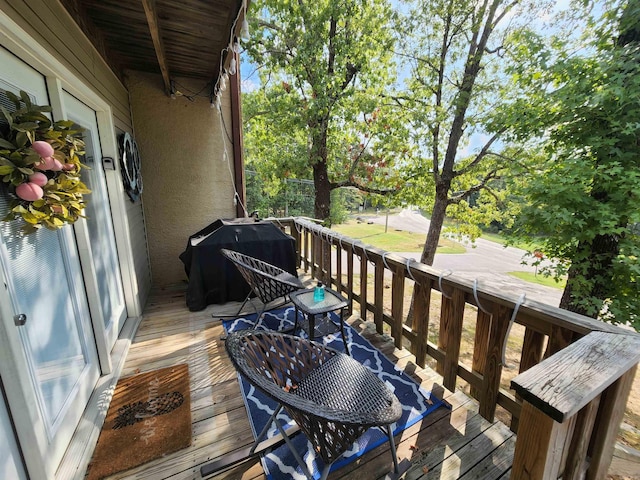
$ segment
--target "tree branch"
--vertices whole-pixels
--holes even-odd
[[[360,184],[352,180],[348,180],[340,182],[330,182],[329,184],[331,190],[338,188],[345,187],[354,187],[361,191],[368,193],[383,195],[389,195],[397,192],[399,189],[380,189]]]
[[[447,205],[459,204],[463,200],[467,199],[471,194],[475,193],[487,188],[487,184],[490,180],[498,178],[497,173],[502,169],[494,169],[487,174],[480,183],[473,186],[466,190],[461,192],[457,192],[451,197],[447,200]]]
[[[481,150],[476,156],[473,161],[463,168],[458,171],[454,171],[454,177],[465,174],[477,166],[487,155],[491,146],[499,137],[503,133],[508,129],[504,126],[490,138],[487,143],[483,146]]]

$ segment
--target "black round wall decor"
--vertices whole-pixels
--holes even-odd
[[[124,133],[120,138],[120,161],[125,191],[133,203],[138,200],[143,190],[143,185],[141,173],[140,157],[136,143],[132,136],[128,133]]]

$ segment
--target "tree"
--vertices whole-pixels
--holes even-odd
[[[286,148],[287,138],[291,139],[296,151],[304,150],[304,156],[288,162],[291,175],[301,176],[311,169],[315,188],[315,216],[322,219],[328,218],[330,213],[330,193],[332,189],[352,186],[366,192],[381,193],[394,192],[398,185],[388,167],[398,156],[388,151],[398,145],[393,139],[393,130],[381,122],[382,113],[379,105],[381,94],[393,78],[394,68],[391,61],[393,38],[387,24],[392,12],[386,0],[347,0],[340,2],[328,0],[258,0],[251,8],[259,14],[252,20],[254,33],[247,47],[249,58],[260,67],[261,92],[245,98],[245,103],[256,102],[247,108],[253,112],[247,134],[248,142],[268,157],[254,158],[255,162],[265,161],[277,163],[280,154],[272,149]],[[268,142],[272,145],[271,150],[257,146]]]
[[[487,223],[494,219],[498,210],[487,206],[501,200],[503,193],[491,187],[521,154],[520,150],[511,148],[509,152],[499,140],[508,127],[508,119],[495,117],[496,106],[510,96],[504,90],[508,80],[500,71],[503,53],[509,45],[508,29],[498,30],[499,24],[512,13],[518,2],[509,0],[469,0],[452,2],[447,0],[416,0],[404,21],[403,50],[400,54],[407,60],[411,70],[407,91],[393,99],[407,111],[412,133],[412,143],[416,145],[420,157],[409,167],[408,178],[412,187],[408,200],[431,209],[431,223],[421,259],[423,263],[432,265],[445,217],[449,213],[460,218]],[[471,137],[485,140],[475,152],[466,152]],[[475,195],[476,207],[470,208],[469,199]]]
[[[547,160],[536,172],[535,180],[523,186],[523,194],[528,203],[520,215],[519,235],[536,237],[546,255],[561,260],[554,270],[555,276],[568,271],[568,279],[560,306],[571,311],[619,323],[631,323],[639,330],[640,288],[637,281],[640,272],[639,201],[640,195],[640,0],[630,0],[626,5],[608,6],[599,22],[591,22],[587,32],[590,42],[581,37],[580,42],[588,47],[575,55],[566,56],[566,40],[552,39],[551,48],[542,48],[538,38],[530,34],[529,52],[537,52],[524,59],[515,73],[519,81],[537,87],[538,97],[530,99],[530,115],[522,115],[519,129],[539,133]]]

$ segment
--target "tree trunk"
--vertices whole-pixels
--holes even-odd
[[[314,209],[316,218],[324,220],[328,219],[330,215],[330,192],[331,192],[326,161],[321,161],[313,165],[313,172],[315,192],[315,200]]]
[[[310,156],[310,162],[313,168],[314,187],[315,191],[314,216],[318,219],[325,220],[329,218],[330,214],[330,195],[331,187],[328,176],[327,157],[328,157],[327,140],[328,121],[325,119],[319,119],[318,121],[309,125],[312,132],[312,142]]]
[[[608,235],[598,235],[589,243],[579,243],[577,250],[577,256],[582,260],[574,260],[569,270],[567,282],[560,303],[560,308],[585,315],[593,318],[597,318],[604,302],[611,294],[612,263],[619,253],[619,235]],[[589,283],[585,290],[579,289],[576,297],[575,286],[576,279],[582,283]],[[584,304],[585,297],[592,298],[588,305]]]
[[[438,244],[445,217],[448,204],[448,188],[445,184],[441,183],[436,186],[436,194],[434,206],[431,217],[429,229],[421,257],[421,262],[428,265],[433,265]]]

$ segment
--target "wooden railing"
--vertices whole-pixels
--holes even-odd
[[[377,332],[383,334],[386,326],[397,347],[408,346],[420,366],[425,366],[428,357],[435,359],[437,371],[443,376],[443,386],[453,391],[461,379],[468,384],[470,393],[479,401],[479,413],[490,421],[494,420],[498,404],[507,412],[511,429],[518,434],[512,479],[581,478],[578,472],[589,478],[603,478],[612,457],[614,439],[621,420],[636,366],[640,359],[640,336],[632,332],[513,294],[478,285],[453,274],[447,276],[432,267],[364,244],[305,219],[290,218],[275,220],[296,239],[299,267],[346,296],[358,307],[363,320],[373,319]],[[524,338],[519,358],[519,376],[512,381],[513,392],[501,387],[507,341],[513,324],[524,326]],[[470,316],[468,306],[474,307],[475,319],[472,363],[470,367],[460,360],[464,318]],[[440,298],[437,343],[429,340],[429,322],[432,302]],[[599,351],[612,367],[600,369],[596,362],[576,361],[576,357],[593,358],[592,350]],[[412,298],[407,289],[413,286],[413,305],[410,325],[406,325],[405,298]],[[577,401],[559,405],[560,416],[547,407],[569,396]],[[390,282],[391,293],[390,309],[385,309],[385,282]],[[576,387],[582,383],[570,378],[588,379],[588,395]],[[603,334],[610,349],[604,351],[599,343]],[[555,376],[545,376],[550,364],[556,367]],[[543,425],[542,417],[548,424],[541,436],[536,429]],[[373,273],[373,292],[369,288],[369,272]],[[620,340],[625,346],[624,352],[618,348]]]

